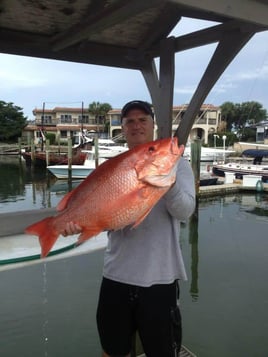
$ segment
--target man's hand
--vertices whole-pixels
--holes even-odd
[[[69,235],[72,235],[81,233],[82,229],[79,225],[71,221],[67,223],[64,230],[62,232],[61,230],[61,235],[65,236],[65,237]]]

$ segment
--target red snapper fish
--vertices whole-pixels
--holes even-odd
[[[57,206],[58,213],[54,216],[48,217],[27,227],[24,232],[38,236],[41,247],[41,257],[47,256],[61,232],[65,230],[67,222],[73,221],[82,228],[78,241],[79,244],[103,231],[110,230],[118,230],[128,225],[135,227],[146,217],[153,207],[168,190],[175,181],[177,164],[184,150],[184,146],[178,147],[177,137],[155,140],[138,146],[106,161],[99,166],[78,186],[64,196]]]

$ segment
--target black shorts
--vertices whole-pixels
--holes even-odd
[[[178,285],[176,281],[171,284],[161,284],[148,287],[140,287],[117,282],[104,278],[101,287],[98,307],[97,312],[97,322],[102,348],[109,355],[124,356],[131,352],[131,344],[134,333],[138,331],[143,346],[144,352],[147,357],[173,357],[179,354],[181,343],[181,315],[177,304],[178,294]]]

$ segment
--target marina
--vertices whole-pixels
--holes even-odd
[[[254,141],[266,144],[268,139],[267,113],[262,104],[249,99],[249,94],[265,103],[265,58],[262,58],[263,40],[268,27],[268,2],[260,0],[231,1],[139,1],[125,2],[117,0],[96,2],[74,1],[36,2],[25,0],[22,7],[19,1],[6,1],[0,6],[1,53],[8,58],[3,67],[3,98],[10,98],[8,104],[1,100],[1,139],[7,142],[16,138],[43,146],[45,140],[66,144],[80,130],[116,137],[122,133],[121,122],[124,110],[114,109],[107,103],[92,102],[85,111],[83,102],[68,110],[54,102],[59,95],[66,101],[87,97],[117,103],[137,93],[143,101],[149,98],[151,107],[147,112],[155,121],[154,133],[156,138],[176,137],[180,145],[185,144],[189,138],[195,142],[196,149],[191,158],[197,196],[195,211],[189,219],[177,222],[181,229],[178,238],[189,280],[180,281],[180,296],[179,301],[183,322],[183,348],[181,355],[204,357],[268,357],[267,333],[268,329],[267,242],[268,204],[266,178],[259,172],[244,172],[240,178],[224,169],[222,178],[216,176],[216,186],[210,171],[203,182],[210,183],[202,187],[199,171],[201,144],[222,147],[224,162],[228,154],[226,148],[237,140]],[[70,155],[68,155],[68,185],[57,185],[57,178],[48,171],[26,167],[20,158],[17,162],[0,162],[0,219],[1,261],[0,356],[51,357],[100,357],[101,348],[96,325],[96,310],[103,268],[103,258],[107,243],[105,232],[78,246],[75,237],[61,237],[51,256],[41,260],[38,255],[39,241],[24,233],[25,226],[39,218],[53,214],[62,197],[75,186],[70,174]],[[93,205],[102,207],[94,217],[99,217],[107,208],[109,216],[121,209],[120,218],[124,215],[126,201],[116,207],[107,205],[111,184],[103,195],[102,184]],[[41,236],[52,244],[52,224],[43,224]],[[34,118],[19,112],[25,109],[18,107],[36,99],[32,111]],[[151,256],[150,263],[159,263],[154,259],[156,248],[153,244],[146,254]],[[145,85],[128,76],[126,71],[141,75]],[[133,357],[143,354],[138,339],[133,350]],[[214,98],[216,93],[218,106],[204,102],[205,98]],[[51,60],[57,63],[57,72],[45,65]],[[187,104],[173,107],[173,101],[178,97]],[[111,82],[121,83],[121,89],[109,90]],[[85,206],[90,202],[92,194],[82,201]],[[27,66],[23,56],[33,61]],[[76,66],[74,70],[66,66],[72,63]],[[100,72],[92,67],[87,71],[92,66],[101,66]],[[117,187],[111,191],[118,197]],[[112,68],[119,71],[113,77]],[[27,231],[35,234],[36,227]],[[53,99],[54,107],[47,106]],[[42,64],[35,67],[35,60]],[[149,152],[154,150],[150,143]]]
[[[263,161],[263,159],[268,157],[268,150],[253,149],[249,149],[242,152],[241,155],[240,161],[232,162],[233,161],[224,162],[226,161],[221,162],[217,162],[213,163],[212,168],[213,174],[220,176],[225,176],[229,174],[233,174],[235,178],[239,179],[243,179],[244,176],[250,177],[256,176],[260,180],[264,182],[268,182],[268,163]],[[244,159],[247,157],[251,157],[251,162],[247,162],[249,161]]]
[[[47,170],[49,170],[53,175],[59,179],[67,179],[70,177],[73,179],[83,179],[87,177],[96,167],[98,165],[99,165],[107,160],[103,157],[96,157],[95,152],[96,151],[89,150],[85,151],[86,156],[84,161],[82,165],[51,165],[47,166]]]

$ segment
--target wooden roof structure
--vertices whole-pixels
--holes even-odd
[[[163,137],[171,135],[172,121],[171,110],[172,112],[175,65],[175,54],[188,49],[217,42],[217,47],[191,100],[177,133],[181,143],[186,141],[198,110],[213,86],[223,72],[236,55],[255,33],[268,29],[268,0],[130,0],[1,0],[0,5],[0,52],[18,55],[93,64],[139,70],[143,75],[151,96],[157,120],[159,136]],[[169,36],[174,27],[178,25],[182,17],[214,21],[216,26],[177,37]],[[158,70],[155,58],[160,58]]]

